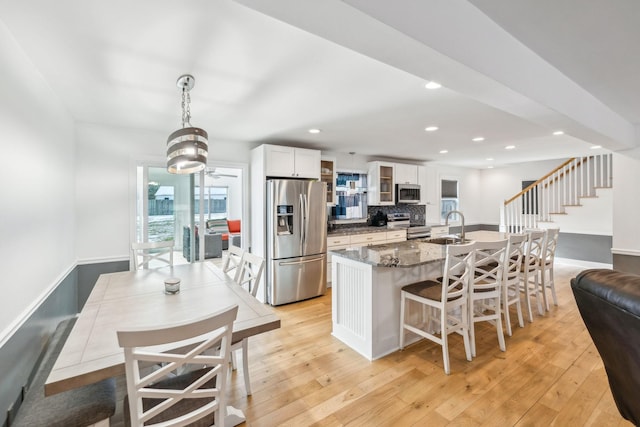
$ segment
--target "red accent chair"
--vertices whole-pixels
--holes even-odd
[[[227,220],[227,225],[229,233],[229,243],[240,248],[241,244],[241,220],[237,220]]]

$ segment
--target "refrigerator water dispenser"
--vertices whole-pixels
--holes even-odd
[[[276,235],[289,235],[293,234],[293,205],[277,205],[277,228]]]

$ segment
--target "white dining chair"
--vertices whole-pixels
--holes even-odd
[[[545,243],[546,234],[546,230],[524,230],[528,233],[528,238],[525,246],[526,250],[521,269],[520,284],[521,292],[524,294],[529,322],[533,322],[533,314],[531,306],[531,298],[535,295],[539,314],[544,315],[543,306],[541,299],[541,290],[539,284],[539,278],[540,260]]]
[[[145,329],[119,330],[117,334],[119,345],[124,349],[127,391],[124,408],[125,423],[135,427],[151,424],[158,425],[185,426],[206,418],[208,425],[222,426],[226,410],[227,379],[233,323],[237,316],[238,306],[234,305],[211,315],[188,322]],[[150,363],[163,364],[160,368],[145,375],[141,373],[142,367]],[[183,370],[187,373],[175,377],[173,372]],[[215,349],[213,353],[204,353],[211,349]],[[198,369],[190,369],[195,365]]]
[[[244,254],[244,252],[241,248],[234,245],[229,245],[227,253],[222,269],[224,273],[231,276],[237,282],[236,276],[240,273],[240,266],[242,262],[242,258]],[[233,271],[233,274],[228,274]]]
[[[510,315],[510,306],[515,305],[517,313],[518,323],[522,329],[524,325],[520,292],[521,269],[525,251],[525,244],[528,238],[528,234],[510,234],[508,238],[507,253],[505,260],[502,277],[502,310],[504,317],[506,331],[508,336],[512,336],[512,331]]]
[[[472,357],[476,357],[475,323],[486,321],[495,325],[500,350],[505,352],[506,348],[502,326],[501,304],[503,269],[508,239],[498,241],[476,242],[473,267],[473,273],[469,288],[469,327]]]
[[[445,374],[450,374],[448,335],[452,333],[460,333],[463,337],[466,357],[468,361],[472,361],[469,331],[468,300],[468,292],[473,261],[475,243],[460,245],[448,245],[446,251],[442,281],[428,280],[407,285],[401,288],[400,337],[399,347],[403,350],[405,341],[405,330],[409,331],[441,345],[442,349]],[[421,324],[409,324],[407,304],[411,301],[423,305]]]
[[[174,243],[173,239],[168,241],[154,242],[135,242],[131,244],[132,257],[131,270],[133,271],[138,270],[143,268],[146,269],[159,266],[173,266],[173,251]]]
[[[264,268],[265,260],[262,258],[250,252],[245,252],[242,256],[241,262],[235,277],[235,282],[240,286],[244,288],[255,297],[257,292]],[[243,339],[232,343],[232,368],[237,370],[237,352],[241,352],[243,365],[243,375],[245,384],[245,388],[247,395],[251,395],[251,390],[248,359],[248,338]]]
[[[554,273],[554,269],[555,251],[556,251],[559,234],[559,228],[548,228],[543,255],[539,262],[539,281],[541,289],[543,293],[546,311],[549,311],[549,305],[546,293],[547,288],[551,291],[551,295],[553,299],[553,304],[557,306],[557,297],[555,288]]]

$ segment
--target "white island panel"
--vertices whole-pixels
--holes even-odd
[[[399,349],[400,319],[400,291],[403,286],[423,280],[436,278],[442,275],[442,261],[439,260],[409,267],[379,267],[363,262],[347,258],[333,253],[333,288],[332,292],[333,324],[332,334],[369,360],[375,360]],[[408,316],[418,315],[410,309]],[[417,337],[406,337],[411,341],[415,341]]]

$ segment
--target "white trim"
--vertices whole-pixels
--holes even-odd
[[[640,250],[634,249],[633,249],[612,248],[611,250],[612,254],[622,255],[635,256],[640,256]]]
[[[70,275],[73,270],[78,265],[74,263],[66,269],[62,274],[57,277],[55,281],[42,292],[39,297],[35,300],[11,323],[5,328],[4,328],[0,334],[0,348],[2,348],[24,324],[61,283],[65,279]]]
[[[588,261],[564,258],[555,257],[555,263],[562,264],[582,267],[587,268],[595,268],[612,269],[612,264]]]
[[[94,258],[89,258],[81,259],[77,260],[77,265],[98,264],[100,263],[111,262],[127,261],[131,262],[131,255],[121,256],[104,257]]]

